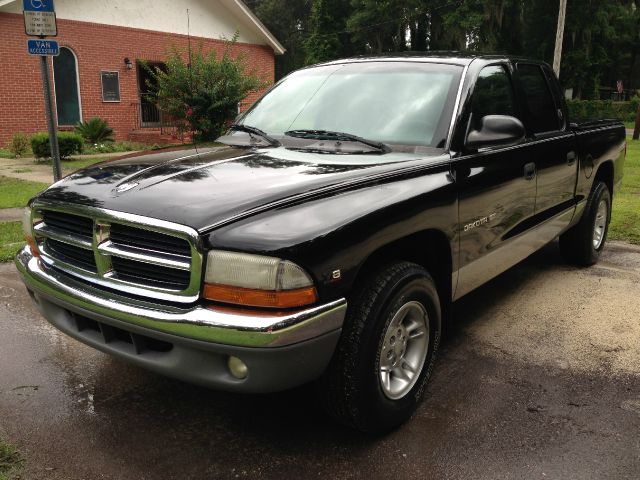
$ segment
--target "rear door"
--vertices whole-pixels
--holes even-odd
[[[537,192],[535,209],[537,222],[543,222],[573,206],[578,168],[577,154],[575,146],[575,136],[567,127],[564,103],[559,96],[561,93],[552,72],[546,67],[538,64],[517,62],[515,78],[516,90],[524,110],[524,121],[527,132],[527,141],[534,156],[537,170]],[[556,223],[560,231],[563,227],[562,223]]]
[[[536,182],[534,158],[526,141],[517,145],[505,147],[488,147],[476,152],[467,152],[452,160],[452,168],[458,188],[460,226],[459,275],[455,298],[462,296],[510,267],[531,253],[530,248],[524,245],[512,245],[511,240],[520,235],[529,227],[528,222],[535,212]],[[478,127],[480,119],[487,115],[506,115],[520,118],[522,115],[516,102],[511,79],[512,72],[509,63],[486,66],[480,70],[475,79],[471,97],[461,118],[467,119],[460,128],[466,128],[467,132]]]

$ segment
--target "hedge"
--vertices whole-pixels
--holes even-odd
[[[60,154],[61,158],[66,158],[76,153],[82,153],[83,145],[83,137],[77,133],[71,132],[58,132],[58,139]],[[49,158],[51,157],[48,133],[41,132],[32,135],[30,140],[33,153],[36,158]]]
[[[571,100],[567,101],[571,121],[581,122],[582,121],[600,119],[618,119],[624,121],[634,121],[637,113],[640,102],[640,97],[634,97],[631,101],[625,102],[616,102],[608,100]]]

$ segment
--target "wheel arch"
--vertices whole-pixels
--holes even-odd
[[[614,192],[614,180],[615,176],[614,167],[614,161],[608,160],[599,165],[595,176],[593,185],[595,186],[600,181],[604,182],[607,186],[612,197]]]
[[[415,263],[425,268],[434,279],[440,298],[443,318],[447,318],[444,313],[448,312],[452,297],[453,254],[450,240],[443,231],[435,229],[429,229],[414,233],[381,246],[369,254],[358,269],[355,280],[356,285],[361,283],[362,279],[384,265],[396,261],[406,261]]]

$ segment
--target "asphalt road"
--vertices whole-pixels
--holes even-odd
[[[409,424],[384,438],[365,437],[334,424],[316,409],[313,388],[265,396],[242,396],[219,393],[173,381],[133,367],[84,346],[60,334],[37,315],[10,264],[0,265],[0,437],[17,444],[27,459],[25,479],[347,478],[564,479],[640,479],[640,248],[611,243],[599,266],[584,270],[563,265],[553,244],[459,302],[423,407]]]

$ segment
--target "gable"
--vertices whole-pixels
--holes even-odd
[[[239,33],[239,41],[245,43],[269,45],[277,55],[285,52],[284,48],[241,0],[137,0],[133,2],[129,0],[55,0],[57,18],[64,19],[151,30],[185,35],[189,33],[193,36],[213,39],[232,38],[237,30]],[[0,0],[0,10],[21,14],[22,2],[15,0]],[[187,18],[187,8],[190,12]]]

